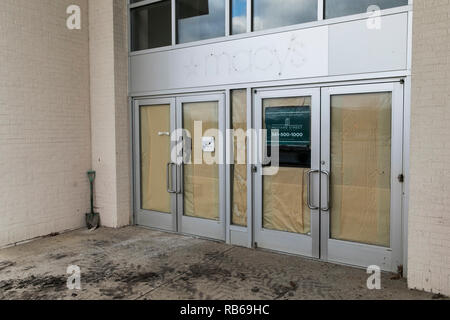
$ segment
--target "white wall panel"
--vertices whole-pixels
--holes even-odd
[[[326,76],[328,72],[328,26],[248,38],[205,45],[135,56],[131,56],[131,92],[135,93],[169,89],[174,89],[223,84],[292,79],[299,78],[321,76]]]
[[[330,75],[338,75],[360,73],[405,70],[407,67],[407,40],[408,24],[407,13],[385,16],[380,19],[379,28],[371,28],[376,25],[373,21],[366,19],[345,23],[334,24],[329,27],[329,61]]]

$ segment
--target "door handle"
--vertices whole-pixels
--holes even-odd
[[[172,189],[172,181],[171,176],[172,178],[171,170],[174,163],[169,162],[167,165],[167,192],[172,194],[177,192]]]
[[[327,206],[325,208],[321,208],[322,211],[329,211],[330,209],[330,172],[325,170],[322,170],[321,172],[321,176],[323,174],[326,176],[327,180]]]
[[[310,170],[306,172],[308,181],[307,188],[307,201],[308,207],[312,210],[317,210],[320,208],[315,206],[311,203],[311,177],[313,173],[320,173],[320,170]]]

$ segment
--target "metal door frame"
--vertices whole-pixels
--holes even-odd
[[[396,271],[396,266],[404,264],[404,252],[406,245],[403,240],[404,234],[403,230],[406,217],[402,215],[402,201],[403,185],[398,182],[397,175],[403,172],[403,155],[404,143],[408,143],[408,137],[404,138],[404,131],[402,127],[404,122],[404,104],[403,90],[407,90],[399,79],[390,79],[386,82],[380,81],[331,84],[291,87],[273,87],[254,90],[248,89],[249,101],[253,101],[254,109],[252,124],[252,128],[257,128],[258,118],[262,127],[262,109],[261,100],[257,97],[271,92],[277,97],[289,97],[288,92],[296,91],[295,96],[299,96],[299,92],[312,92],[319,89],[319,98],[320,125],[321,147],[322,158],[329,157],[329,149],[327,152],[323,138],[329,130],[330,95],[341,93],[354,94],[372,92],[392,92],[393,127],[392,132],[393,151],[391,160],[392,166],[392,198],[391,205],[395,204],[395,208],[390,212],[398,212],[396,221],[391,222],[391,248],[383,248],[361,244],[351,244],[348,247],[344,241],[328,240],[329,224],[327,214],[321,213],[322,219],[320,226],[321,238],[318,242],[319,248],[313,247],[311,256],[316,257],[321,256],[326,261],[357,266],[367,265],[371,262],[386,261],[380,266],[383,270]],[[160,214],[141,210],[140,199],[140,107],[154,105],[171,104],[171,128],[177,128],[177,122],[180,117],[177,113],[177,105],[180,101],[191,102],[211,101],[211,96],[218,96],[222,102],[219,106],[220,111],[219,120],[226,119],[224,94],[216,92],[210,93],[200,92],[187,95],[171,95],[170,97],[140,98],[133,99],[133,113],[134,193],[135,219],[136,224],[167,231],[183,232],[177,212],[177,195],[172,202],[172,223],[157,224],[154,220],[149,224],[149,218],[142,218],[149,213],[157,218]],[[257,214],[262,208],[262,201],[256,197],[256,189],[262,186],[260,174],[253,174],[254,187],[252,192],[254,207],[254,213],[247,218],[253,223],[248,226],[247,230],[255,229],[248,234],[253,243],[257,242],[260,247],[265,247],[263,242],[258,238],[256,229]],[[221,219],[224,224],[219,233],[225,233],[226,228],[225,223],[225,191],[220,190],[220,211]],[[178,190],[180,182],[178,182],[179,169],[172,169],[172,177],[178,177],[173,181],[173,186]],[[225,165],[220,170],[220,187],[225,189]],[[286,250],[282,248],[272,248],[276,251],[305,255],[295,248],[291,250]],[[320,158],[317,162],[318,170],[328,171],[329,166],[320,166]],[[325,177],[322,176],[322,195],[326,195]],[[207,234],[203,235],[199,232],[202,237],[217,239],[216,235]],[[225,130],[225,120],[219,121],[221,130]],[[315,189],[320,182],[313,181]],[[314,195],[314,204],[319,199]],[[322,207],[327,199],[322,198]],[[314,179],[319,180],[318,175],[314,174]],[[190,234],[198,234],[194,232],[184,232]],[[225,236],[220,236],[220,240],[224,240]],[[324,244],[320,249],[320,241]],[[314,213],[311,220],[313,224]],[[250,150],[250,155],[255,152]],[[279,245],[285,245],[282,241]],[[316,168],[313,162],[312,167]]]
[[[135,100],[134,103],[133,115],[135,124],[133,132],[134,136],[134,176],[134,190],[135,212],[136,224],[150,227],[167,231],[177,231],[177,199],[176,195],[177,185],[177,171],[174,163],[168,163],[166,168],[168,176],[167,179],[168,191],[171,191],[171,213],[169,214],[155,211],[143,210],[141,204],[141,157],[140,150],[141,146],[140,109],[143,107],[150,107],[155,106],[168,105],[170,109],[170,135],[176,127],[176,108],[175,98],[167,98],[153,99],[147,99]],[[176,146],[176,142],[171,140],[171,151]]]
[[[387,271],[397,272],[397,267],[403,264],[402,233],[402,202],[403,184],[399,181],[398,176],[403,173],[403,114],[404,110],[403,99],[403,86],[400,82],[390,83],[352,85],[322,88],[321,122],[322,126],[321,137],[321,160],[326,162],[321,164],[321,171],[330,173],[331,150],[330,128],[331,122],[331,96],[336,95],[348,95],[371,93],[392,92],[391,162],[391,184],[390,247],[386,248],[378,246],[331,239],[330,230],[330,218],[333,208],[328,211],[321,210],[321,258],[327,261],[365,267],[372,265],[378,265],[382,270]],[[321,188],[321,208],[328,207],[329,184],[325,175],[322,175]]]
[[[262,248],[316,258],[320,258],[320,224],[319,201],[319,176],[318,172],[320,168],[320,88],[298,89],[293,89],[279,88],[281,89],[257,90],[254,96],[255,111],[254,124],[253,128],[258,131],[263,128],[263,100],[274,98],[311,97],[311,162],[310,189],[311,203],[317,205],[316,209],[311,209],[311,235],[298,234],[280,231],[264,229],[262,224],[263,216],[263,167],[261,163],[256,164],[256,173],[254,177],[254,219],[253,223],[254,233],[254,240],[258,248]],[[262,143],[255,143],[254,147],[257,154],[261,154]],[[261,136],[258,132],[256,136]]]
[[[222,143],[216,143],[216,147],[219,153],[219,157],[221,161],[219,165],[219,220],[215,221],[199,218],[184,216],[184,209],[183,164],[179,165],[177,170],[178,184],[181,188],[177,196],[178,229],[179,233],[193,235],[218,240],[225,241],[226,227],[226,169],[225,158],[226,144],[225,140],[226,124],[225,97],[225,92],[218,94],[209,94],[185,96],[176,98],[176,128],[183,129],[183,104],[188,103],[211,102],[218,102],[218,117],[219,129],[222,134],[223,139]],[[182,145],[182,139],[178,129],[177,145],[177,154],[183,154]]]

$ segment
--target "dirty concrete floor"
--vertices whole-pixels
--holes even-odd
[[[432,299],[430,294],[406,289],[406,280],[393,280],[391,274],[382,274],[382,290],[369,291],[366,287],[367,274],[362,270],[280,254],[230,246],[220,243],[134,227],[128,227],[118,230],[102,228],[94,232],[81,230],[42,239],[18,246],[0,250],[0,299],[154,299],[163,300],[186,299],[371,299]],[[81,291],[71,291],[66,288],[67,278],[66,270],[69,265],[78,265],[81,269]]]

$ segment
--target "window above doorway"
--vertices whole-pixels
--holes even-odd
[[[410,5],[411,0],[129,0],[130,32],[130,51],[134,52],[165,47],[172,47],[189,43],[223,38],[228,36],[239,37],[251,32],[272,32],[277,29],[286,30],[287,27],[308,24],[313,26],[323,20],[373,12],[377,8],[383,10]]]

